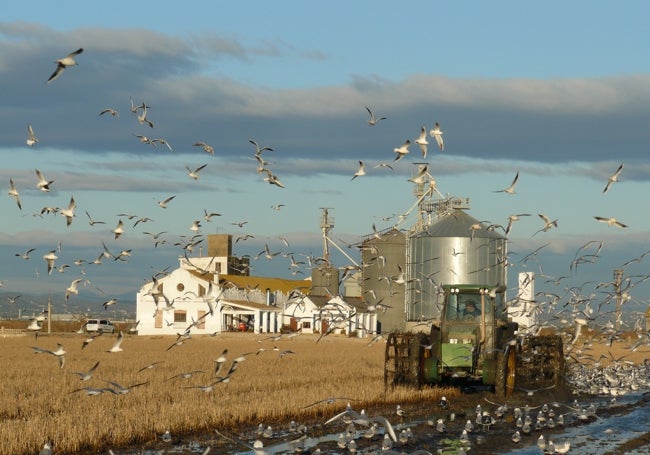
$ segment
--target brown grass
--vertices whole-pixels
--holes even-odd
[[[430,400],[437,402],[442,394],[453,396],[458,393],[455,389],[426,388],[422,391],[400,387],[385,394],[383,380],[384,344],[367,345],[369,340],[329,336],[316,343],[317,336],[303,335],[290,339],[259,341],[265,336],[250,334],[221,334],[216,337],[196,337],[167,351],[175,339],[171,337],[126,336],[120,353],[107,353],[116,335],[103,335],[81,350],[84,335],[66,333],[50,335],[0,338],[3,386],[0,390],[0,454],[36,453],[46,440],[54,441],[58,453],[67,453],[120,447],[155,440],[167,429],[176,435],[253,425],[330,416],[345,406],[346,400],[306,407],[311,403],[331,397],[343,397],[355,400],[354,407],[366,407],[386,403],[403,403]],[[207,393],[188,386],[209,384],[214,376],[214,361],[225,348],[229,351],[226,371],[233,358],[244,353],[252,353],[240,364],[229,382],[217,384],[213,392]],[[147,381],[146,385],[135,388],[128,394],[118,396],[108,393],[89,397],[84,391],[72,392],[79,387],[111,387],[105,381],[112,381],[126,386]],[[62,343],[67,353],[64,368],[60,368],[57,359],[47,354],[34,354],[31,345],[53,350]],[[97,360],[100,364],[91,380],[84,383],[71,372],[88,370]],[[167,379],[179,373],[199,369],[207,373],[187,379]],[[281,358],[273,346],[294,351]],[[152,362],[162,362],[151,369],[139,370]],[[256,354],[261,347],[267,350]]]

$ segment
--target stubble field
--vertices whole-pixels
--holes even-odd
[[[367,407],[375,403],[403,403],[439,399],[441,393],[456,394],[455,390],[434,388],[425,390],[397,389],[385,394],[383,379],[384,346],[381,342],[368,346],[368,340],[333,336],[324,338],[317,344],[317,335],[304,335],[276,340],[249,333],[220,334],[215,337],[197,336],[169,349],[175,337],[125,336],[122,352],[108,353],[117,335],[104,334],[82,349],[82,344],[87,335],[67,334],[40,335],[37,340],[31,335],[0,338],[3,385],[0,392],[0,454],[37,453],[46,441],[53,441],[58,453],[71,453],[122,447],[158,439],[168,429],[175,435],[220,429],[235,429],[246,425],[318,418],[330,414],[350,400],[356,406]],[[227,360],[219,376],[224,377],[235,358],[245,354],[245,361],[239,362],[229,381],[216,383],[210,393],[194,386],[205,386],[215,381],[215,360],[227,349]],[[125,394],[116,395],[107,391],[99,395],[88,395],[84,387],[116,389],[110,381],[126,387],[142,383]],[[58,359],[50,354],[36,354],[32,346],[54,351],[59,342],[66,350],[64,367],[60,368]],[[90,380],[83,382],[75,372],[88,371],[96,362],[100,362]],[[345,398],[332,404],[307,405],[330,397]],[[187,379],[172,376],[201,370]]]

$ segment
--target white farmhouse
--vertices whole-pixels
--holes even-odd
[[[156,278],[142,286],[136,297],[136,308],[138,323],[138,335],[172,335],[181,333],[190,328],[193,334],[212,334],[225,331],[244,330],[260,333],[272,333],[281,332],[283,308],[292,289],[299,289],[303,292],[309,292],[310,280],[289,280],[248,276],[248,260],[231,256],[232,235],[208,235],[208,256],[191,258],[179,257],[179,267],[163,277]]]

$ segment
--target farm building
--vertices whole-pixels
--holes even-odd
[[[232,256],[232,237],[228,235],[208,235],[208,256],[191,257],[184,256],[179,258],[179,267],[166,275],[152,280],[141,287],[136,297],[138,333],[142,335],[175,335],[183,332],[190,326],[192,334],[211,334],[227,331],[252,331],[256,333],[279,333],[283,327],[307,333],[333,333],[362,336],[377,333],[377,312],[370,311],[359,296],[339,296],[339,270],[332,267],[312,269],[312,279],[296,280],[268,277],[249,276],[247,259]]]

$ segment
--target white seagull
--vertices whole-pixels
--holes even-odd
[[[73,280],[66,290],[65,297],[66,302],[69,298],[71,293],[72,294],[78,295],[78,287],[77,289],[78,284],[82,281],[82,278],[78,278],[74,280]]]
[[[423,125],[419,136],[415,141],[415,142],[419,147],[421,151],[423,159],[427,157],[428,144],[429,144],[427,140],[426,141],[427,134],[426,129]]]
[[[29,124],[27,129],[28,131],[28,136],[26,140],[26,144],[31,147],[32,146],[39,141],[36,137],[31,124]]]
[[[50,190],[50,186],[54,181],[55,180],[50,181],[46,180],[42,172],[35,168],[35,172],[39,180],[37,184],[37,188],[42,191],[45,192],[49,192]]]
[[[167,208],[167,204],[173,200],[173,199],[177,196],[173,195],[161,201],[158,201],[158,205],[162,208],[165,209]]]
[[[594,216],[594,217],[597,221],[605,223],[609,226],[613,226],[621,228],[626,228],[627,226],[628,225],[622,223],[615,218],[613,217],[605,218],[607,217]]]
[[[123,351],[122,347],[121,346],[124,336],[122,331],[120,331],[114,344],[107,352],[111,353],[115,353]]]
[[[99,113],[99,116],[101,116],[108,113],[109,114],[114,117],[118,117],[119,119],[119,112],[116,110],[112,108],[106,108]]]
[[[355,174],[353,176],[351,180],[353,180],[357,177],[358,177],[362,176],[366,174],[365,169],[364,163],[361,161],[359,161],[359,167]]]
[[[411,142],[411,141],[407,139],[403,144],[399,147],[394,148],[394,152],[397,153],[397,158],[396,156],[395,161],[401,160],[400,159],[404,156],[409,153],[408,147],[410,146]]]
[[[214,148],[210,145],[202,141],[200,141],[193,144],[193,146],[195,146],[202,147],[205,152],[209,154],[214,156]]]
[[[517,183],[519,175],[519,172],[517,172],[512,182],[509,187],[506,188],[501,190],[496,190],[492,192],[504,192],[508,194],[515,194],[515,187]]]
[[[56,251],[57,250],[52,250],[41,257],[47,262],[48,268],[48,275],[51,275],[51,273],[54,268],[54,261],[59,258],[55,255]]]
[[[76,206],[76,205],[75,201],[73,197],[71,197],[68,207],[65,209],[61,209],[60,212],[61,215],[66,217],[66,225],[69,226],[71,225],[74,216],[74,210]]]
[[[60,75],[67,67],[72,66],[78,65],[76,61],[75,62],[75,57],[83,52],[83,48],[79,48],[79,49],[69,54],[65,57],[61,59],[56,60],[55,63],[57,63],[57,67],[53,74],[49,78],[46,83],[50,83],[60,76]]]
[[[12,179],[10,177],[10,189],[8,193],[10,196],[14,198],[19,208],[19,209],[23,210],[21,205],[19,192],[18,192]]]
[[[614,173],[608,179],[608,181],[605,188],[604,187],[603,194],[604,194],[609,190],[612,184],[619,181],[618,177],[621,172],[623,168],[623,164],[620,164],[620,165]]]
[[[120,218],[117,225],[112,231],[114,233],[114,237],[116,241],[124,232],[123,223],[123,222]]]
[[[440,125],[437,121],[434,126],[430,131],[430,136],[435,138],[439,148],[442,151],[444,151],[444,145],[443,136],[442,138],[443,133],[440,128]]]
[[[193,170],[193,172],[187,165],[186,168],[188,174],[192,179],[197,180],[199,179],[199,175],[198,173],[207,166],[207,163],[206,163]]]
[[[365,108],[368,112],[370,116],[370,117],[368,121],[368,125],[373,126],[374,126],[381,120],[383,120],[387,118],[385,117],[376,117],[374,113],[371,110],[371,109],[366,106]]]

